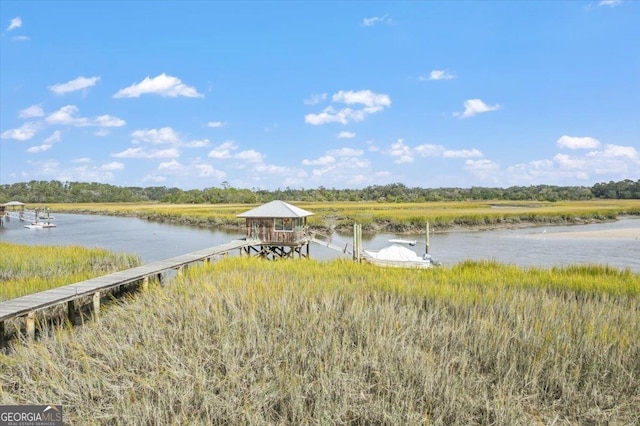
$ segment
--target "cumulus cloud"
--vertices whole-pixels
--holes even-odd
[[[575,137],[564,135],[557,140],[557,146],[561,148],[565,148],[574,150],[577,149],[594,149],[600,147],[600,142],[596,139],[589,137]]]
[[[353,138],[357,135],[356,134],[355,132],[343,131],[337,135],[337,138],[343,138],[348,139]]]
[[[26,151],[31,152],[38,152],[45,151],[51,148],[54,143],[61,141],[61,131],[57,130],[44,140],[42,145],[30,148]]]
[[[367,115],[379,112],[391,105],[390,97],[386,94],[379,94],[375,93],[370,90],[352,91],[345,91],[341,90],[332,96],[333,103],[341,103],[349,105],[362,105],[361,109],[354,109],[350,107],[346,107],[339,110],[332,106],[325,107],[323,111],[317,114],[307,114],[305,117],[305,122],[312,125],[319,125],[336,122],[345,125],[352,121],[356,122],[364,120]]]
[[[20,111],[19,112],[19,118],[24,118],[22,119],[40,117],[44,116],[44,112],[41,106],[37,105],[33,105]]]
[[[148,142],[154,144],[163,144],[167,143],[172,144],[177,144],[181,141],[178,135],[171,127],[165,127],[158,129],[147,129],[135,130],[131,134],[134,143]]]
[[[387,153],[395,158],[394,162],[399,164],[406,163],[411,163],[418,157],[426,158],[428,157],[449,158],[447,159],[466,158],[483,157],[482,152],[477,149],[466,149],[456,150],[446,149],[443,145],[427,144],[423,144],[413,147],[406,145],[402,138],[393,143]]]
[[[252,163],[256,163],[264,161],[263,160],[263,155],[260,153],[252,149],[248,150],[242,151],[235,155],[234,158],[240,160]]]
[[[500,169],[500,165],[493,161],[486,159],[482,159],[478,160],[466,160],[464,168],[476,177],[484,180],[489,179],[495,180],[495,178]]]
[[[453,113],[453,116],[462,118],[466,118],[471,117],[479,113],[489,112],[497,110],[501,108],[501,106],[497,104],[491,106],[486,104],[480,99],[470,99],[464,102],[465,111],[461,113],[457,112]]]
[[[16,17],[11,20],[9,25],[6,30],[9,31],[20,28],[22,25],[22,21],[21,17]]]
[[[461,150],[444,150],[443,154],[442,154],[444,158],[462,158],[481,157],[483,156],[482,152],[476,149],[465,149]]]
[[[137,98],[144,94],[155,94],[164,97],[205,97],[194,88],[186,85],[178,78],[163,73],[153,78],[147,77],[139,83],[135,83],[130,86],[120,90],[112,97],[116,98]]]
[[[58,95],[63,95],[72,92],[85,89],[89,87],[95,86],[100,79],[100,77],[93,77],[87,78],[83,76],[79,76],[79,77],[75,79],[65,83],[55,84],[48,87],[52,92]]]
[[[391,145],[389,152],[391,156],[395,158],[394,163],[400,164],[405,163],[410,163],[414,161],[414,156],[411,151],[410,147],[409,147],[404,143],[403,139],[399,139]]]
[[[312,94],[308,99],[304,100],[304,104],[309,105],[315,105],[327,99],[327,93],[321,93],[319,94]]]
[[[612,7],[619,6],[617,5],[621,4],[621,0],[601,0],[598,2],[598,6],[601,7],[605,6]]]
[[[137,146],[136,148],[129,148],[123,151],[116,153],[110,155],[117,158],[128,158],[151,159],[174,158],[180,158],[180,152],[176,148],[172,148],[160,150],[146,150]]]
[[[361,150],[354,149],[352,148],[344,147],[342,148],[329,150],[327,154],[338,157],[355,157],[362,156],[364,152]]]
[[[31,122],[27,122],[18,128],[14,129],[10,129],[0,134],[0,138],[5,139],[12,139],[22,141],[28,140],[32,138],[38,131],[39,127],[36,123]]]
[[[79,108],[74,105],[67,105],[63,107],[47,116],[45,120],[48,124],[57,125],[67,125],[79,127],[93,126],[100,127],[121,127],[127,124],[125,121],[117,117],[109,115],[102,115],[92,119],[78,116]]]
[[[418,80],[423,81],[435,80],[433,81],[441,80],[447,80],[454,79],[455,75],[445,70],[432,70],[428,76],[421,75],[418,79]]]
[[[211,121],[206,125],[211,128],[218,128],[222,127],[226,125],[226,122],[218,121]]]
[[[375,16],[368,18],[364,18],[362,22],[361,21],[361,25],[368,27],[375,26],[373,25],[380,24],[389,24],[393,22],[391,18],[386,13],[385,15],[380,17],[376,16]]]
[[[213,158],[222,159],[231,158],[232,152],[237,149],[237,145],[232,141],[227,141],[222,144],[214,148],[209,152],[208,157]]]
[[[302,165],[307,166],[318,166],[325,165],[323,166],[329,165],[335,163],[336,159],[332,156],[330,155],[326,155],[313,160],[305,159],[302,160]]]

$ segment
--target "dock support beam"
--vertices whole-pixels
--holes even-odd
[[[2,348],[4,346],[5,342],[5,323],[4,321],[0,321],[0,348]]]
[[[74,300],[71,300],[67,302],[67,314],[68,320],[73,326],[76,313],[75,304]]]
[[[35,325],[36,315],[35,311],[34,311],[27,313],[26,320],[26,326],[25,324],[27,338],[32,342],[35,338]]]
[[[146,276],[142,279],[142,289],[143,291],[147,291],[149,287],[149,278],[150,277]]]
[[[100,310],[100,303],[101,293],[98,291],[93,294],[92,300],[93,304],[93,312],[94,318],[95,320],[99,320]]]

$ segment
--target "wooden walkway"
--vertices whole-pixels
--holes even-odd
[[[0,303],[0,345],[4,340],[5,334],[4,325],[5,321],[18,317],[26,316],[26,330],[29,337],[33,338],[35,331],[35,312],[58,305],[67,303],[69,316],[75,313],[75,307],[73,303],[76,299],[89,296],[93,297],[93,307],[96,314],[99,310],[100,297],[102,292],[116,288],[122,285],[140,282],[145,285],[150,277],[160,277],[163,272],[174,270],[178,271],[190,264],[209,260],[215,256],[225,254],[233,250],[246,248],[260,243],[260,240],[244,239],[239,239],[214,247],[197,251],[165,260],[153,262],[148,264],[80,282],[9,300]]]

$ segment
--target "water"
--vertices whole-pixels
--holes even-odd
[[[626,218],[611,223],[571,226],[538,227],[513,230],[438,233],[430,237],[430,255],[448,266],[467,259],[480,260],[490,260],[522,266],[538,266],[545,267],[575,264],[605,264],[640,272],[640,239],[613,239],[545,238],[553,233],[571,231],[623,230],[640,228],[640,218]],[[5,223],[5,227],[0,229],[0,241],[34,245],[77,245],[103,248],[116,252],[124,252],[138,255],[145,263],[169,258],[194,251],[218,245],[243,236],[239,231],[228,232],[203,228],[157,223],[135,218],[66,214],[55,213],[57,228],[32,230],[24,228],[24,223],[14,220]],[[414,248],[419,254],[425,252],[424,236],[405,236],[390,234],[363,235],[363,245],[366,249],[376,251],[388,245],[392,238],[419,239]],[[311,247],[311,257],[323,260],[348,256],[313,243]],[[334,244],[351,246],[351,236],[334,234]]]

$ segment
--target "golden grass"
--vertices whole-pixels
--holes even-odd
[[[72,332],[64,330],[33,344],[16,346],[13,354],[0,357],[0,404],[63,403],[66,421],[73,424],[426,424],[449,425],[486,424],[511,425],[552,424],[638,424],[640,397],[640,275],[599,266],[546,269],[525,269],[488,262],[465,262],[457,266],[425,270],[380,269],[347,261],[290,261],[268,262],[244,258],[231,258],[211,265],[191,268],[173,284],[145,292],[104,312],[100,321]]]
[[[6,300],[64,285],[70,284],[125,269],[140,265],[140,261],[136,256],[112,253],[106,250],[95,248],[91,249],[77,246],[32,246],[0,242],[0,297],[0,301]]]
[[[640,215],[640,202],[636,200],[590,200],[561,202],[507,201],[434,202],[414,203],[342,202],[292,202],[297,206],[315,213],[308,219],[310,226],[348,228],[355,222],[362,223],[365,230],[409,231],[423,231],[426,222],[430,222],[434,230],[455,227],[479,227],[484,228],[544,223],[571,223],[594,220],[611,220],[621,215]],[[65,212],[97,213],[110,215],[135,216],[157,221],[177,222],[210,226],[237,226],[245,223],[237,215],[256,206],[244,204],[168,204],[146,203],[95,203],[91,204],[51,204],[52,211]]]

